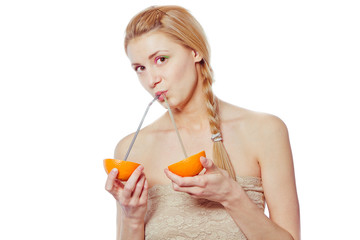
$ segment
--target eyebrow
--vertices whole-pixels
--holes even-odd
[[[150,60],[151,59],[160,52],[170,52],[166,50],[159,50],[153,53],[154,54],[149,55],[148,59]],[[133,63],[131,64],[132,66],[137,65],[142,65],[138,63]]]

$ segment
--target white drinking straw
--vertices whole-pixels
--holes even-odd
[[[179,142],[180,142],[185,158],[188,158],[186,151],[179,133],[173,116],[172,112],[168,103],[167,100],[166,96],[163,93],[163,95],[165,102],[166,105],[168,109],[170,117],[177,134]]]
[[[154,101],[158,99],[160,95],[156,95],[158,96],[155,96],[153,100],[149,103],[144,114],[140,123],[135,134],[129,147],[125,157],[124,160],[125,161],[126,161],[132,148],[136,138],[140,130],[146,115],[150,107],[153,103]]]

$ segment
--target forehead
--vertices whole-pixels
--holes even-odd
[[[157,51],[174,51],[184,47],[177,43],[175,41],[165,34],[160,32],[151,32],[142,35],[131,40],[128,44],[126,51],[129,58],[132,62],[147,59],[149,56]]]

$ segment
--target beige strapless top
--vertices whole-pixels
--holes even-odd
[[[208,240],[215,239],[217,240],[222,239],[230,240],[247,239],[221,204],[203,199],[197,199],[193,198],[187,194],[174,191],[170,185],[156,185],[149,189],[148,198],[148,210],[145,219],[145,240],[159,240],[163,239],[170,240],[182,240],[193,239],[200,240],[204,239]],[[261,179],[256,177],[237,177],[237,181],[243,188],[255,204],[260,208],[264,209],[265,203]]]

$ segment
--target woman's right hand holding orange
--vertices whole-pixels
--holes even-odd
[[[141,165],[137,167],[130,177],[127,182],[123,182],[117,179],[118,171],[115,167],[108,175],[106,183],[105,188],[116,200],[121,208],[122,215],[121,218],[123,223],[126,222],[136,224],[143,224],[147,208],[148,190],[148,184],[145,175],[143,171],[144,167]]]

